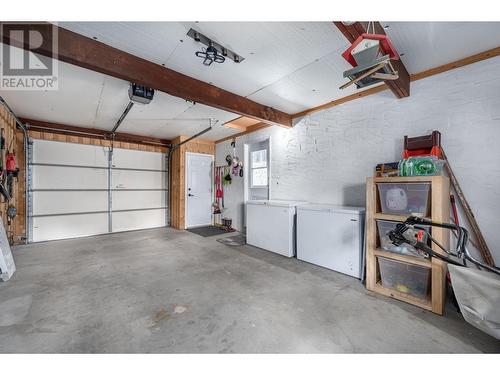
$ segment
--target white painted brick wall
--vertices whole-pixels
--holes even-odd
[[[372,175],[376,163],[400,160],[404,135],[415,136],[426,134],[438,129],[442,134],[442,143],[452,166],[473,210],[497,263],[500,264],[500,199],[500,56],[411,83],[411,97],[398,100],[388,91],[350,102],[313,114],[291,130],[275,127],[262,130],[237,139],[237,154],[243,157],[243,144],[271,137],[271,163],[272,173],[271,198],[276,199],[294,199],[325,203],[352,205],[365,205],[365,178]],[[231,186],[226,189],[225,206],[225,215],[232,218],[236,228],[241,230],[243,215],[243,180],[235,177]],[[216,146],[216,163],[221,166],[226,155],[232,152],[229,141]]]

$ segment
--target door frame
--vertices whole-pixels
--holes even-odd
[[[188,160],[188,155],[195,155],[207,157],[211,157],[211,169],[210,173],[211,179],[211,206],[214,201],[214,188],[213,184],[214,180],[214,159],[215,159],[213,154],[209,154],[192,152],[185,152],[185,159],[184,161],[185,165],[184,188],[184,198],[185,206],[184,213],[185,217],[184,224],[184,229],[188,229],[188,189],[187,185],[188,179],[188,167],[189,169]],[[203,227],[204,226],[211,225],[213,222],[212,218],[209,223],[200,225],[190,226],[189,228]]]
[[[272,151],[271,135],[268,136],[260,137],[244,143],[244,166],[243,191],[243,218],[242,223],[244,228],[246,228],[246,203],[249,199],[250,181],[250,149],[251,145],[265,141],[268,141],[268,200],[272,200],[272,183],[271,185],[272,174],[271,170]]]

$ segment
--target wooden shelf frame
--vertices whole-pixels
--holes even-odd
[[[377,257],[381,257],[402,262],[408,263],[413,265],[417,265],[422,267],[431,268],[432,263],[431,260],[424,258],[412,256],[401,254],[394,253],[380,249],[375,249],[373,254]]]
[[[446,262],[433,258],[432,260],[388,252],[378,248],[378,234],[376,220],[404,221],[406,216],[382,214],[380,210],[380,204],[377,183],[404,183],[427,182],[431,184],[430,198],[431,210],[431,220],[439,222],[449,222],[450,212],[450,185],[449,178],[444,176],[431,176],[427,177],[367,177],[366,190],[366,287],[370,290],[420,307],[441,315],[443,314],[446,294],[446,275],[447,269]],[[383,257],[414,265],[431,268],[431,291],[429,299],[421,299],[380,285],[377,257]],[[444,228],[432,227],[432,236],[446,248],[449,248],[450,240],[450,232]],[[432,250],[445,255],[437,245],[432,244]]]

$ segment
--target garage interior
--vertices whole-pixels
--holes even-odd
[[[0,298],[0,353],[500,353],[500,236],[498,225],[500,167],[500,22],[108,22],[0,22],[2,57],[0,96],[1,159]]]

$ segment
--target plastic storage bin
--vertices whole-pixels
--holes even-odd
[[[430,216],[430,196],[431,184],[425,182],[423,183],[377,183],[382,212],[382,213],[398,215],[409,215],[414,214],[426,217]]]
[[[423,299],[427,298],[430,293],[431,277],[431,270],[432,269],[416,265],[409,264],[381,257],[377,257],[380,273],[382,286]]]
[[[380,248],[384,250],[389,252],[418,257],[426,257],[423,255],[419,254],[413,246],[404,243],[398,246],[394,245],[391,241],[387,234],[387,233],[395,228],[398,222],[382,220],[376,220],[377,224]],[[428,231],[430,230],[430,226],[421,225],[421,227]]]

